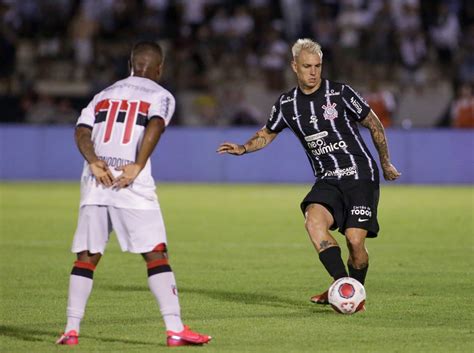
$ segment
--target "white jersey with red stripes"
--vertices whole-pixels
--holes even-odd
[[[77,126],[86,126],[92,128],[92,139],[96,155],[106,162],[113,174],[118,177],[122,172],[114,169],[135,162],[144,134],[145,128],[149,120],[153,118],[162,118],[167,127],[175,110],[175,100],[171,93],[155,82],[145,78],[131,76],[113,84],[96,95],[82,112],[77,122]],[[81,182],[81,198],[80,205],[108,205],[120,208],[139,209],[159,209],[155,188],[155,183],[151,173],[151,163],[149,159],[144,168],[131,185],[126,188],[120,189],[107,188],[101,185],[97,186],[96,181],[85,161]]]

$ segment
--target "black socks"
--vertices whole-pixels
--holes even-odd
[[[336,280],[340,278],[348,276],[344,263],[341,257],[341,249],[337,246],[333,246],[335,247],[330,247],[326,249],[319,253],[319,258],[330,275]]]

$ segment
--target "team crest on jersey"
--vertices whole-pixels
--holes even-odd
[[[335,110],[336,104],[337,103],[332,103],[328,102],[327,106],[325,105],[321,106],[324,110],[323,117],[327,120],[333,120],[337,118],[338,117],[338,113],[336,109]]]

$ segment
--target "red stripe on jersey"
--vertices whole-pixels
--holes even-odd
[[[149,269],[157,267],[164,265],[168,265],[168,259],[156,259],[158,260],[154,260],[147,263],[147,269]]]
[[[105,99],[96,104],[95,108],[94,109],[96,115],[100,110],[107,110],[109,106],[109,100],[107,99]]]
[[[128,102],[127,100],[123,100],[121,101],[120,110],[122,111],[126,111],[128,108]]]
[[[111,101],[110,104],[111,106],[108,112],[108,114],[106,120],[106,128],[103,142],[106,143],[110,140],[112,133],[113,126],[117,117],[118,109],[120,105],[121,101]]]
[[[140,101],[139,112],[141,114],[148,116],[148,112],[150,105],[150,103],[146,102]]]
[[[74,262],[74,267],[85,269],[87,269],[93,271],[96,269],[96,266],[91,263],[87,262],[77,261]]]
[[[122,142],[124,144],[126,144],[130,142],[133,130],[133,128],[136,122],[137,114],[138,103],[137,101],[133,101],[128,104],[128,109],[127,118],[125,121],[126,126],[125,127],[124,134]],[[123,103],[122,101],[122,105],[123,107]]]

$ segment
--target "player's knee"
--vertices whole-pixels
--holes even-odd
[[[161,243],[156,246],[150,251],[145,253],[141,253],[146,262],[148,262],[157,259],[166,258],[168,257],[166,244],[162,243]]]
[[[305,227],[308,232],[308,233],[312,234],[317,233],[326,233],[329,228],[329,226],[325,220],[321,217],[320,217],[313,215],[307,215],[305,219]]]
[[[355,266],[355,268],[359,268],[356,265],[367,262],[368,254],[367,250],[365,246],[365,238],[357,237],[351,237],[346,235],[346,238],[349,252],[351,261]]]
[[[159,243],[151,252],[151,254],[156,255],[153,257],[157,256],[160,258],[168,258],[168,256],[167,247],[165,243]]]
[[[151,252],[144,254],[147,264],[147,269],[149,278],[154,275],[166,272],[172,272],[168,259],[167,252],[166,244],[162,243],[156,246]]]
[[[100,253],[90,253],[88,250],[77,253],[77,261],[83,263],[88,263],[94,266],[95,267],[97,266],[101,258],[102,254]]]
[[[346,236],[347,241],[350,251],[351,249],[355,252],[357,252],[365,249],[365,239],[364,239],[360,237],[348,237]]]

